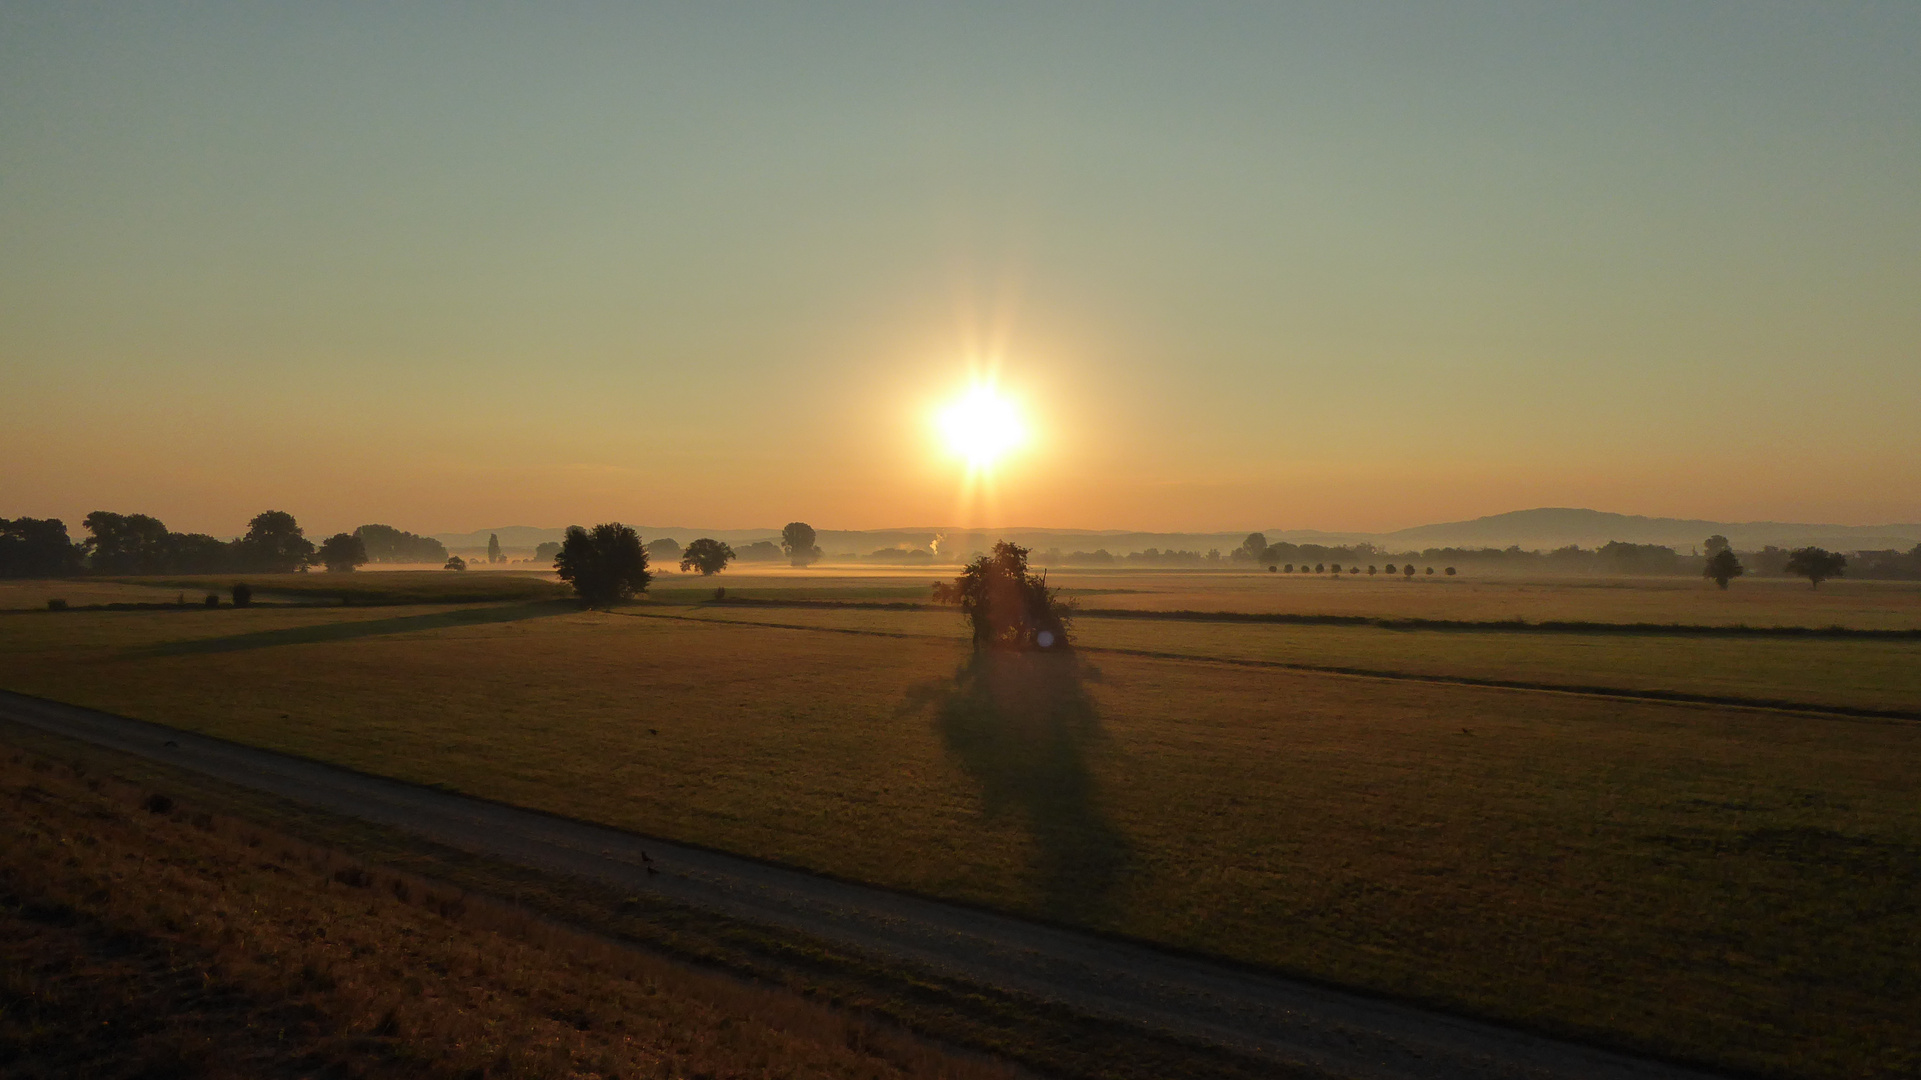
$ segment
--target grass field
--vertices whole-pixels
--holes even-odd
[[[1744,577],[1725,592],[1694,577],[1523,576],[1467,574],[1403,580],[1363,575],[1341,577],[1193,570],[1107,570],[1067,568],[1048,570],[1050,582],[1087,607],[1150,610],[1194,610],[1482,621],[1506,620],[1818,627],[1837,626],[1877,629],[1921,629],[1921,582],[1831,580],[1812,590],[1804,580]],[[931,581],[952,576],[952,570],[870,570],[737,567],[712,578],[664,574],[652,593],[665,601],[687,601],[711,596],[714,586],[725,586],[730,596],[781,596],[803,589],[813,598],[924,599]]]
[[[954,1056],[790,995],[696,972],[531,919],[525,913],[416,876],[382,872],[247,821],[228,818],[63,763],[12,752],[0,765],[0,822],[10,842],[0,848],[0,970],[0,1069],[13,1076],[245,1077],[302,1076],[595,1078],[624,1076],[1003,1077],[1007,1070]]]
[[[1921,641],[1719,637],[1703,635],[1530,633],[1495,630],[1412,631],[1362,626],[1311,626],[1083,617],[1075,622],[1075,640],[1084,648],[1436,676],[1798,702],[1807,704],[1921,712]],[[967,629],[955,610],[896,611],[868,609],[705,605],[666,609],[662,614],[727,622],[841,629],[962,641]]]
[[[1128,935],[1675,1056],[1782,1075],[1903,1075],[1921,1066],[1921,1041],[1910,1018],[1921,1006],[1921,807],[1913,797],[1921,726],[1317,675],[1182,659],[1093,654],[1081,660],[972,664],[953,638],[864,636],[578,611],[562,606],[74,613],[0,619],[0,685],[732,851]],[[1478,657],[1451,653],[1468,634],[1397,635],[1422,664],[1511,663],[1498,645]],[[1350,628],[1265,628],[1287,632],[1260,648],[1373,651],[1371,645],[1286,634]],[[1117,623],[1116,632],[1167,634],[1170,623]]]
[[[64,599],[72,607],[109,604],[200,604],[210,592],[229,604],[232,586],[243,583],[253,589],[256,601],[350,604],[494,603],[555,598],[571,594],[551,574],[487,571],[461,573],[442,571],[387,571],[349,574],[255,574],[0,581],[0,611],[46,609],[48,599]]]

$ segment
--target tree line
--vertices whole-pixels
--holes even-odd
[[[449,557],[441,542],[382,524],[362,525],[350,533],[339,533],[314,544],[290,513],[274,510],[253,516],[244,535],[224,540],[208,534],[173,532],[154,516],[94,511],[82,521],[87,536],[75,541],[62,519],[0,518],[0,577],[63,577],[86,573],[113,575],[298,572],[318,565],[341,572],[368,563],[445,563]]]

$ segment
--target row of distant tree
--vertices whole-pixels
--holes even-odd
[[[1890,580],[1921,580],[1921,543],[1907,551],[1890,550],[1860,551],[1845,555],[1816,547],[1788,549],[1770,545],[1755,551],[1735,553],[1726,536],[1712,535],[1703,541],[1701,554],[1683,554],[1668,546],[1613,541],[1591,549],[1572,545],[1547,551],[1525,550],[1517,546],[1478,549],[1453,547],[1397,552],[1367,544],[1332,546],[1286,543],[1268,544],[1263,533],[1253,533],[1228,557],[1228,561],[1274,566],[1309,562],[1348,565],[1376,560],[1418,561],[1427,564],[1569,573],[1679,575],[1707,575],[1708,562],[1724,550],[1742,565],[1745,574],[1804,577],[1808,559],[1819,553],[1843,560],[1822,562],[1836,571],[1825,575]],[[1162,554],[1189,557],[1190,552]]]
[[[371,524],[312,543],[290,513],[269,510],[251,518],[244,536],[225,540],[206,534],[172,532],[154,516],[97,511],[84,518],[85,538],[73,540],[60,519],[0,519],[0,577],[59,577],[86,572],[129,575],[182,573],[289,572],[316,566],[343,572],[365,564],[423,563],[464,570],[467,561],[451,556],[440,541],[382,524]],[[1704,540],[1705,554],[1682,554],[1671,547],[1612,542],[1593,549],[1570,546],[1552,550],[1441,548],[1396,552],[1370,545],[1269,544],[1262,533],[1253,533],[1231,552],[1150,549],[1118,555],[1105,550],[1040,553],[1033,563],[1057,566],[1220,566],[1237,564],[1278,568],[1337,566],[1351,569],[1386,562],[1575,573],[1704,575],[1722,581],[1745,575],[1808,577],[1814,552],[1828,557],[1819,576],[1921,581],[1921,549],[1858,551],[1846,556],[1816,548],[1792,550],[1773,546],[1737,554],[1721,535]],[[761,541],[736,549],[711,537],[692,541],[685,550],[672,538],[657,538],[642,549],[654,564],[680,564],[684,571],[714,574],[732,562],[784,562],[805,567],[823,557],[813,527],[794,521],[784,528],[780,542]],[[883,548],[871,557],[930,563],[931,552]],[[550,567],[565,545],[553,541],[539,545],[533,562]],[[506,562],[497,537],[489,536],[488,562]]]
[[[174,532],[150,515],[95,511],[82,520],[85,538],[73,539],[61,519],[0,519],[0,577],[59,577],[85,573],[127,575],[294,572],[316,565],[344,571],[369,562],[445,564],[449,556],[441,542],[378,523],[326,538],[317,544],[308,539],[292,514],[269,510],[250,519],[245,535],[225,540],[207,534]]]

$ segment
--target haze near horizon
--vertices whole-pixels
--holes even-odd
[[[800,519],[845,530],[919,524],[1204,531],[1277,526],[1375,533],[1537,506],[1584,506],[1659,517],[1871,524],[1921,521],[1921,95],[1921,9],[1902,5],[1614,5],[1601,9],[1391,5],[981,8],[452,8],[52,7],[0,3],[0,516],[150,512],[177,529],[233,535],[266,506],[291,510],[316,534],[383,520],[427,534],[501,521],[690,521],[741,528]],[[957,440],[940,418],[991,377],[1008,434]]]

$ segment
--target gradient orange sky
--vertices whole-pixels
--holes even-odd
[[[1686,517],[1873,523],[1921,519],[1921,4],[1300,5],[636,6],[2,5],[0,38],[0,515],[80,517],[94,508],[153,513],[175,528],[233,535],[261,508],[289,509],[316,533],[378,520],[422,532],[606,520],[742,528],[804,519],[826,529],[945,524],[1184,530],[1295,528],[1374,531],[1548,504]],[[1023,406],[1036,439],[996,474],[990,498],[962,499],[961,464],[942,454],[930,417],[986,366]]]

